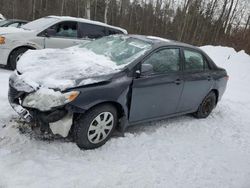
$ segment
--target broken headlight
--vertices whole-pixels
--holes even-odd
[[[79,94],[79,91],[73,91],[65,93],[63,93],[49,89],[39,89],[39,90],[26,96],[23,101],[22,104],[22,106],[31,108],[35,108],[40,110],[42,111],[46,111],[51,110],[51,108],[64,105],[76,99]]]

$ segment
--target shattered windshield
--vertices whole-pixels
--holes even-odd
[[[108,36],[88,43],[80,47],[86,48],[92,51],[97,54],[102,55],[103,55],[109,58],[118,65],[124,65],[130,63],[141,56],[152,48],[152,46],[150,43],[134,38],[128,36],[120,35],[115,35],[111,36]]]

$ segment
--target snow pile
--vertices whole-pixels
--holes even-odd
[[[246,54],[244,50],[242,50],[238,52],[234,49],[230,47],[216,46],[216,47],[210,45],[199,47],[203,50],[215,61],[217,65],[226,67],[228,65],[226,64],[232,63],[232,65],[242,63],[250,63],[250,56],[247,54]]]
[[[225,93],[224,97],[236,100],[240,100],[242,102],[250,102],[250,96],[249,98],[250,88],[248,86],[250,82],[250,56],[246,54],[243,50],[238,52],[236,52],[233,48],[218,46],[217,47],[211,46],[204,46],[200,48],[205,51],[213,60],[217,65],[222,67],[226,69],[229,76],[228,88],[231,88],[230,92],[225,92]]]
[[[17,65],[17,70],[22,74],[18,76],[18,82],[15,87],[20,90],[26,90],[27,87],[23,88],[23,84],[21,83],[26,83],[30,86],[35,89],[41,86],[49,88],[57,88],[61,90],[76,86],[79,79],[81,79],[81,85],[92,83],[99,81],[101,81],[100,76],[111,74],[119,71],[121,67],[117,66],[115,63],[105,56],[99,55],[91,51],[84,48],[70,48],[66,49],[53,49],[35,50],[31,50],[24,54],[18,62]]]

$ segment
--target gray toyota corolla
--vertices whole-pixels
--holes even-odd
[[[11,75],[9,83],[9,101],[14,110],[35,129],[39,129],[40,134],[59,135],[63,137],[71,136],[80,148],[89,149],[100,147],[109,139],[116,128],[122,132],[130,125],[191,113],[198,118],[206,118],[211,112],[221,98],[226,88],[228,76],[225,70],[216,66],[214,62],[199,48],[178,42],[151,36],[131,35],[116,35],[102,38],[83,45],[62,50],[58,49],[46,49],[26,52],[18,62],[16,71]]]

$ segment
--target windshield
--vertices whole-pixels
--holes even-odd
[[[47,17],[43,17],[45,18],[41,18],[28,23],[22,26],[21,28],[29,30],[38,30],[43,29],[49,26],[54,23],[58,20],[57,18]]]
[[[4,20],[6,21],[0,21],[0,27],[1,27],[8,23],[10,21]]]
[[[119,66],[120,65],[124,65],[130,63],[141,56],[152,48],[152,46],[150,43],[134,38],[128,36],[120,35],[112,35],[114,36],[110,36],[104,37],[88,43],[82,46],[83,47],[88,49],[99,55],[103,55],[109,58]]]

